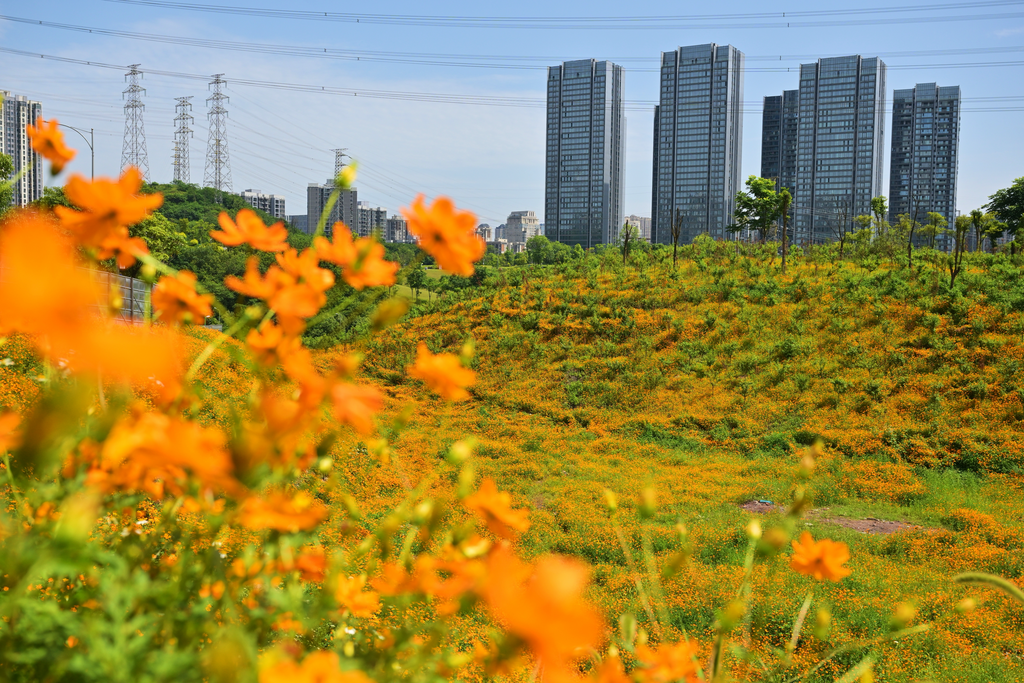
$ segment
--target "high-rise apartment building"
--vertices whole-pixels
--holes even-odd
[[[31,164],[30,170],[15,184],[13,202],[14,206],[23,206],[42,197],[43,191],[45,166],[40,156],[32,148],[26,132],[26,125],[36,123],[37,119],[42,117],[42,104],[22,96],[14,95],[7,91],[0,90],[0,152],[10,157],[13,163],[15,177]]]
[[[935,83],[917,84],[913,89],[894,90],[889,192],[890,220],[895,221],[900,214],[917,215],[917,221],[923,221],[928,212],[941,213],[951,226],[955,222],[961,94],[959,86],[940,87]]]
[[[530,239],[540,234],[540,227],[539,220],[534,211],[513,211],[510,214],[505,225],[505,238],[512,243],[520,243],[524,244]]]
[[[623,68],[610,62],[590,59],[566,62],[548,69],[545,218],[549,239],[571,245],[579,244],[585,248],[615,242],[624,212],[624,179],[625,127],[623,88]]]
[[[408,225],[406,219],[401,215],[394,215],[386,221],[385,240],[389,242],[412,243],[414,241],[408,230]]]
[[[255,208],[262,210],[275,218],[282,219],[286,219],[285,206],[285,198],[280,195],[262,193],[260,190],[252,189],[247,189],[240,193],[240,196],[248,203]]]
[[[799,90],[787,90],[780,96],[768,96],[764,98],[762,127],[761,177],[776,180],[776,191],[786,187],[792,193],[795,187],[796,176],[799,110]]]
[[[376,232],[386,233],[388,217],[386,208],[378,207],[374,207],[368,202],[359,201],[358,204],[359,217],[358,228],[358,233],[362,236],[369,236]]]
[[[333,225],[338,221],[342,222],[354,232],[358,231],[359,219],[357,189],[353,187],[349,189],[340,191],[339,197],[332,209],[324,228],[324,234],[330,238],[333,233]],[[307,188],[307,227],[310,233],[315,232],[322,212],[334,188],[333,180],[329,180],[324,184],[310,183]]]
[[[703,232],[719,239],[728,238],[727,226],[732,224],[736,192],[741,189],[742,113],[744,54],[731,45],[706,44],[678,48],[675,52],[662,52],[660,102],[655,111],[652,192],[652,231],[655,242],[671,243],[672,222],[677,218],[681,221],[680,243],[687,243]]]
[[[792,188],[792,244],[824,243],[836,238],[841,230],[848,230],[854,216],[870,214],[870,200],[882,193],[883,156],[886,67],[882,60],[855,55],[820,59],[815,63],[801,65],[798,107],[795,179]],[[789,143],[783,134],[783,148]],[[780,168],[780,177],[787,171]]]

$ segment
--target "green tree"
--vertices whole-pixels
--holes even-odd
[[[734,211],[734,230],[753,230],[759,233],[759,240],[763,242],[776,225],[782,215],[780,192],[775,191],[775,181],[751,175],[746,181],[747,191],[736,193],[736,207]]]
[[[993,213],[999,221],[1005,224],[1005,231],[1013,236],[1015,240],[1024,222],[1024,177],[1016,179],[1010,187],[998,191],[989,197],[990,201],[984,208]]]
[[[547,237],[540,235],[529,238],[526,244],[526,249],[530,263],[539,264],[552,263],[554,254],[553,245]]]
[[[782,260],[781,264],[783,273],[786,273],[786,264],[788,233],[789,211],[792,201],[792,196],[786,187],[777,193],[779,209],[779,215],[782,221]]]
[[[936,243],[937,236],[944,233],[948,225],[948,220],[940,213],[932,211],[927,212],[927,221],[921,228],[922,234],[928,238],[929,243],[929,247],[934,248]]]
[[[13,203],[14,191],[13,186],[8,183],[14,174],[14,167],[13,162],[9,156],[0,153],[0,216],[3,216]]]
[[[950,290],[954,287],[957,277],[962,271],[964,256],[967,244],[967,237],[972,227],[972,218],[968,215],[962,215],[956,217],[953,230],[954,242],[954,249],[952,254],[948,259],[948,266],[950,274]]]
[[[418,299],[420,290],[425,288],[426,282],[428,278],[425,271],[421,265],[419,265],[410,271],[406,278],[406,283],[414,293],[414,299]]]

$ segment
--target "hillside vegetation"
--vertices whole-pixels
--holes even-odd
[[[958,571],[983,570],[1018,579],[1024,571],[1021,419],[1024,312],[1020,270],[1006,259],[979,255],[952,293],[942,272],[926,263],[916,270],[799,259],[784,277],[771,257],[738,257],[731,246],[700,243],[687,249],[675,270],[668,252],[638,253],[626,267],[614,251],[561,265],[504,271],[487,289],[462,291],[378,338],[367,348],[370,367],[398,404],[416,400],[418,409],[392,447],[409,483],[433,467],[431,457],[468,432],[480,437],[479,468],[530,510],[534,525],[521,541],[529,554],[553,551],[582,557],[596,566],[594,597],[614,615],[625,609],[643,615],[605,506],[604,488],[617,491],[631,510],[647,485],[659,491],[659,533],[651,542],[663,561],[680,544],[677,522],[683,522],[694,554],[688,569],[668,584],[673,625],[705,637],[712,632],[716,609],[735,592],[742,572],[747,500],[786,502],[791,491],[801,449],[821,439],[826,449],[812,482],[813,511],[806,524],[851,545],[854,574],[827,595],[835,615],[835,643],[884,630],[895,603],[909,598],[938,631],[885,647],[879,680],[1009,681],[1021,678],[1024,649],[1021,609],[993,592],[973,615],[958,615],[952,607],[968,593],[948,581]],[[452,407],[424,397],[402,374],[422,339],[433,351],[457,350],[468,337],[476,340],[478,379],[471,402]],[[786,572],[757,576],[753,637],[766,651],[786,643],[802,598],[799,580]],[[352,486],[385,508],[403,488],[402,480],[370,469],[352,476]],[[842,524],[867,518],[901,521],[918,526],[892,535],[867,535]],[[856,659],[852,655],[821,674],[830,681]],[[800,653],[809,662],[829,648],[823,641]]]
[[[1018,681],[1024,674],[1024,612],[1001,593],[950,582],[957,572],[980,570],[1018,580],[1024,573],[1024,519],[1021,430],[1024,297],[1020,267],[1004,256],[977,255],[953,292],[939,269],[926,262],[915,270],[801,256],[784,276],[767,251],[740,256],[733,246],[703,242],[684,248],[677,268],[667,250],[637,251],[625,265],[617,249],[576,257],[559,265],[505,268],[415,308],[408,318],[355,348],[366,353],[366,373],[385,390],[390,459],[374,456],[354,434],[328,446],[350,495],[361,502],[367,532],[438,466],[451,444],[471,433],[478,438],[476,468],[530,512],[531,527],[517,543],[527,558],[555,552],[582,558],[594,567],[590,596],[612,619],[627,611],[651,629],[607,508],[606,488],[619,495],[622,531],[636,554],[648,546],[660,565],[682,547],[692,556],[665,584],[665,601],[673,630],[710,642],[718,609],[734,597],[743,573],[749,500],[771,501],[769,510],[790,500],[802,450],[820,440],[825,446],[809,488],[813,506],[804,525],[851,546],[850,578],[820,587],[814,604],[829,607],[835,623],[827,636],[805,639],[794,654],[794,671],[802,671],[837,644],[885,633],[896,603],[910,600],[933,631],[879,646],[878,681]],[[787,643],[808,584],[799,575],[768,564],[755,570],[751,630],[753,652],[768,655]],[[249,405],[253,379],[239,360],[242,346],[229,340],[204,365],[200,418],[230,430]],[[478,381],[466,403],[444,403],[405,377],[421,340],[433,351],[455,351],[473,339]],[[23,411],[37,396],[38,362],[19,336],[4,346],[10,361],[0,372],[0,404]],[[426,489],[456,522],[464,514],[456,503],[457,480],[445,477]],[[808,680],[832,681],[861,659],[869,649],[856,648],[833,659]],[[659,495],[653,533],[643,537],[635,512],[645,487]],[[867,518],[906,522],[915,526],[890,535],[864,535],[847,522]],[[314,475],[302,483],[344,517],[347,502]],[[358,530],[332,523],[317,533],[324,546],[344,547]],[[193,357],[212,339],[211,332],[192,328],[188,338]],[[315,351],[315,361],[325,370],[351,347]],[[464,621],[453,630],[469,646],[484,626]],[[954,606],[968,595],[980,598],[978,610],[960,615]],[[225,538],[220,551],[232,558],[247,539]],[[747,679],[766,680],[752,663]]]

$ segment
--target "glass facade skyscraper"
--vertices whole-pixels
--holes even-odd
[[[801,65],[797,125],[796,166],[792,207],[793,244],[823,243],[836,238],[840,229],[847,229],[854,216],[870,214],[870,200],[882,192],[886,66],[880,59],[855,55],[821,59],[814,63]]]
[[[546,236],[550,239],[570,245],[578,244],[585,248],[616,242],[624,214],[624,188],[625,120],[623,94],[623,68],[610,62],[590,59],[566,62],[548,69],[545,213]]]
[[[928,212],[937,212],[943,215],[951,226],[955,222],[961,99],[960,86],[939,87],[936,83],[917,84],[913,89],[895,90],[893,104],[889,199],[890,205],[890,221],[895,221],[900,214],[917,215],[917,220],[922,223]],[[946,242],[941,235],[939,241]]]
[[[761,178],[776,179],[776,190],[787,188],[792,192],[795,187],[796,176],[799,110],[799,90],[787,90],[780,96],[768,96],[764,98],[762,127]]]
[[[680,243],[690,242],[699,234],[706,233],[717,239],[729,238],[726,227],[731,224],[736,192],[741,189],[742,112],[744,55],[734,47],[706,44],[679,48],[675,51],[662,53],[660,103],[655,109],[652,204],[652,238],[654,242],[671,243],[672,222],[677,217],[682,222]]]

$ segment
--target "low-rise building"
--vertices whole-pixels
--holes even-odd
[[[255,208],[261,210],[277,219],[286,219],[285,206],[285,199],[283,196],[274,194],[266,194],[257,189],[248,189],[241,192],[240,195],[245,201]]]

